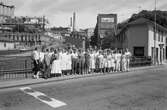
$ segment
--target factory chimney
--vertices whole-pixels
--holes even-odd
[[[73,31],[76,31],[76,13],[74,11],[73,16]]]
[[[71,16],[70,18],[70,27],[74,26],[73,25],[73,21],[71,20],[73,20]]]

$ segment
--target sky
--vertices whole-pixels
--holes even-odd
[[[46,16],[50,23],[49,26],[53,26],[57,27],[61,26],[66,27],[70,25],[70,17],[72,17],[73,12],[76,12],[76,26],[79,30],[79,28],[85,29],[83,28],[88,28],[95,27],[97,20],[97,15],[101,13],[108,14],[114,13],[118,15],[118,22],[121,22],[129,18],[133,13],[137,13],[142,10],[153,10],[155,5],[155,1],[153,0],[0,0],[7,4],[11,5],[15,5],[15,16],[32,16],[30,17],[39,16]],[[167,10],[167,0],[157,0],[157,9],[160,10]]]

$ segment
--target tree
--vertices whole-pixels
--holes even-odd
[[[97,23],[94,31],[94,35],[92,36],[91,37],[90,45],[93,47],[98,46],[98,30]]]

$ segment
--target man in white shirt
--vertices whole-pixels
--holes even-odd
[[[76,74],[77,70],[77,66],[78,54],[76,49],[74,49],[72,55],[72,74]]]
[[[115,63],[116,68],[115,66],[116,72],[117,72],[121,71],[120,70],[121,56],[121,55],[119,51],[117,50],[116,49],[115,57],[116,65]]]
[[[126,65],[126,66],[125,70],[128,71],[129,71],[129,67],[130,63],[131,54],[127,48],[126,50],[125,54],[126,58],[126,62],[127,60]]]
[[[39,70],[39,66],[40,54],[37,48],[36,47],[34,51],[33,51],[32,55],[33,59],[32,57],[33,61],[34,67],[33,69],[34,73],[34,78],[38,78],[37,75],[37,74]]]

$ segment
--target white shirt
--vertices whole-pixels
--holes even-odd
[[[43,52],[39,52],[39,60],[42,62],[44,59],[45,53]]]
[[[78,58],[78,54],[77,53],[73,53],[72,56],[72,58],[77,59]]]
[[[131,55],[131,53],[130,52],[126,52],[125,54],[128,60],[130,59]]]
[[[40,58],[39,52],[37,51],[33,51],[32,55],[34,60],[39,60]]]

